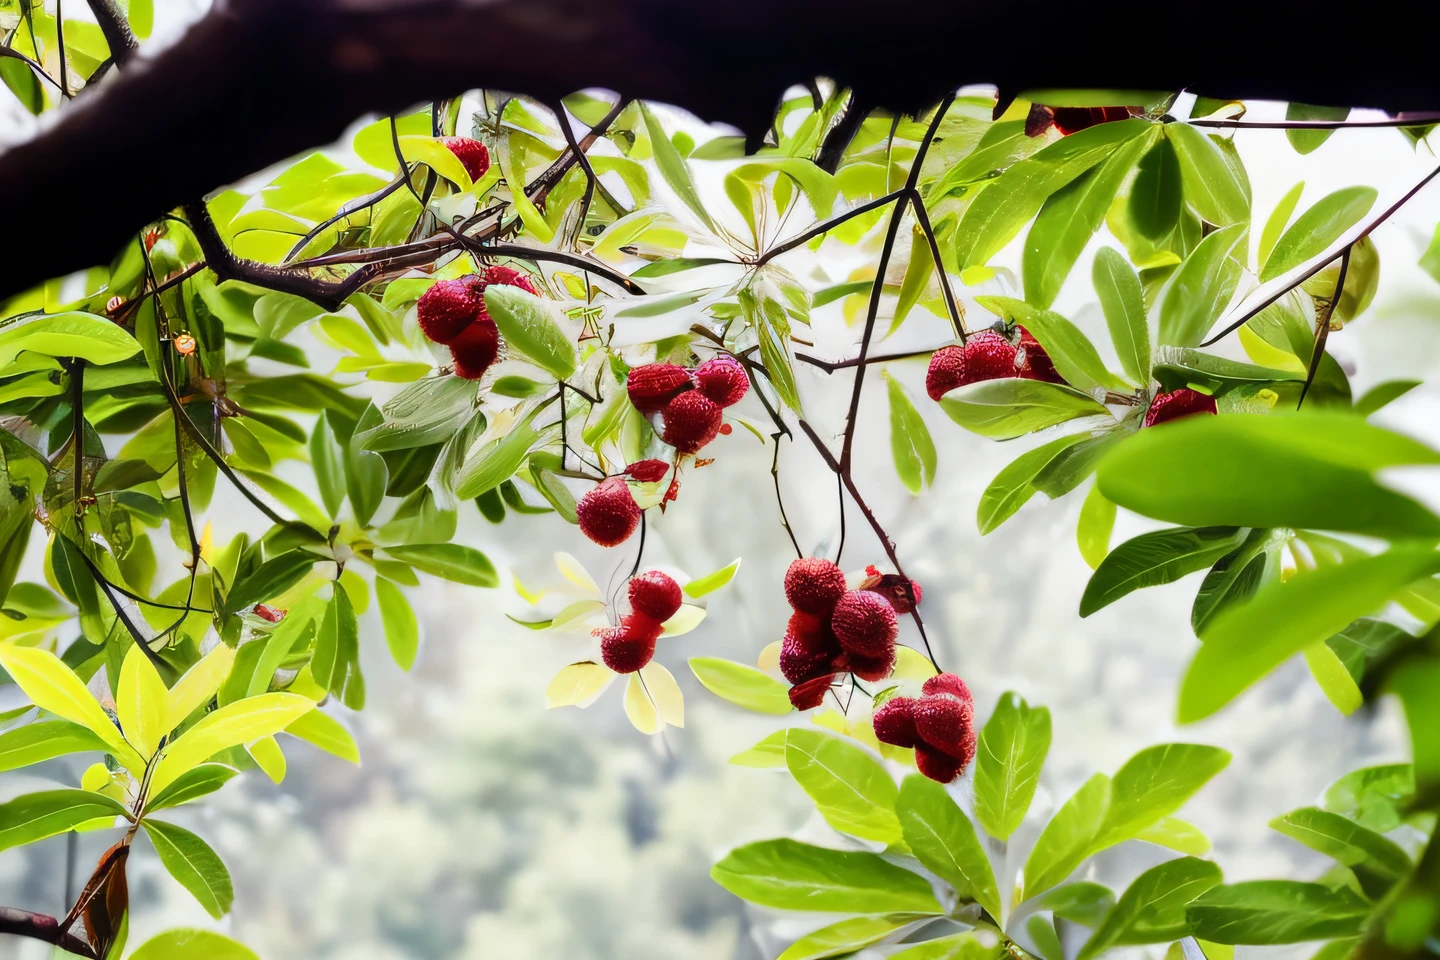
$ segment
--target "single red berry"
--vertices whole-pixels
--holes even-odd
[[[927,695],[938,694],[948,694],[955,697],[964,702],[973,705],[973,696],[964,681],[953,673],[943,673],[932,677],[924,682],[922,686],[922,693]]]
[[[654,363],[632,368],[627,375],[627,389],[632,405],[643,414],[647,415],[659,412],[673,397],[693,387],[690,372],[682,366],[665,363]]]
[[[970,336],[965,345],[965,367],[963,383],[967,384],[1001,378],[1019,377],[1017,346],[997,330],[985,330]]]
[[[720,435],[729,436],[733,431],[733,427],[728,423],[722,423],[718,431]]]
[[[1017,329],[1020,335],[1020,341],[1015,364],[1019,365],[1019,375],[1027,379],[1063,384],[1064,380],[1057,372],[1053,362],[1044,348],[1024,327],[1020,325]]]
[[[876,657],[869,657],[850,652],[841,654],[846,658],[844,669],[860,679],[871,682],[877,682],[888,678],[893,672],[897,657],[896,647],[892,642],[883,655]],[[836,666],[837,673],[842,667]]]
[[[898,633],[898,622],[896,612],[884,598],[870,591],[853,590],[845,593],[836,603],[831,616],[831,625],[842,647],[848,652],[866,658],[881,659],[893,654],[893,646]]]
[[[645,459],[628,465],[625,472],[633,479],[639,482],[657,482],[663,479],[671,465],[660,459]]]
[[[791,562],[784,579],[785,596],[794,610],[816,615],[828,615],[845,591],[846,585],[844,573],[833,562],[820,558],[801,558]]]
[[[478,290],[483,290],[483,281],[472,275],[464,278],[438,281],[424,292],[417,303],[417,320],[424,335],[433,342],[447,344],[453,342],[481,313],[484,305]]]
[[[651,570],[631,578],[628,588],[629,599],[633,610],[662,624],[675,615],[682,603],[681,588],[675,580],[661,571]]]
[[[965,765],[959,760],[951,757],[941,751],[935,750],[922,742],[915,747],[915,760],[918,771],[928,778],[943,784],[951,783],[959,776]]]
[[[253,611],[255,615],[271,623],[279,623],[286,615],[287,611],[283,610],[261,603],[254,606]]]
[[[954,345],[941,348],[932,354],[927,371],[926,380],[926,391],[931,399],[937,401],[949,391],[958,387],[965,383],[965,351],[962,346]]]
[[[877,739],[881,742],[903,748],[915,747],[919,741],[914,722],[913,710],[917,703],[915,698],[900,696],[894,696],[875,709],[872,719],[872,726]]]
[[[812,709],[821,705],[834,677],[828,674],[807,681],[792,687],[789,691],[789,697],[794,707],[798,710]]]
[[[479,380],[498,356],[500,341],[498,327],[487,316],[468,325],[449,345],[456,374],[470,380]]]
[[[694,375],[698,389],[714,402],[722,407],[729,407],[743,398],[749,387],[749,380],[741,362],[728,355],[721,355],[706,361],[696,368]]]
[[[830,665],[840,649],[824,618],[798,612],[791,616],[782,645],[780,657],[780,670],[790,683],[802,683],[819,675],[834,673]]]
[[[576,511],[580,529],[589,539],[602,546],[613,547],[625,541],[634,531],[639,523],[641,511],[623,478],[611,476],[583,496],[577,505]]]
[[[602,631],[601,644],[601,653],[604,664],[617,673],[625,674],[636,672],[649,663],[653,657],[656,647],[656,638],[642,635],[631,635],[622,626]]]
[[[1054,126],[1065,136],[1098,124],[1128,119],[1130,115],[1127,107],[1062,107],[1052,108]]]
[[[518,287],[533,295],[540,295],[529,275],[520,270],[505,265],[492,265],[486,269],[485,279],[488,284],[498,284]]]
[[[722,415],[720,406],[698,391],[688,391],[679,394],[666,403],[662,411],[662,439],[682,453],[694,454],[714,439],[720,427]]]
[[[478,181],[487,171],[490,165],[489,151],[485,145],[478,140],[462,137],[442,137],[439,141],[457,157],[473,181]]]
[[[1157,395],[1153,400],[1145,415],[1144,426],[1149,427],[1193,415],[1213,415],[1218,413],[1215,397],[1187,388],[1182,388],[1171,392]]]
[[[918,736],[928,745],[962,761],[962,766],[973,759],[975,739],[972,705],[958,698],[945,694],[928,694],[921,697],[913,712]]]

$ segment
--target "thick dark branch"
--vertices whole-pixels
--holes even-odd
[[[105,39],[110,52],[110,59],[118,66],[123,66],[138,46],[138,42],[130,26],[125,12],[115,0],[87,0],[89,6]]]
[[[61,932],[57,918],[51,916],[11,907],[0,907],[0,933],[26,937],[56,946],[70,953],[88,960],[99,960],[90,944],[68,931]]]

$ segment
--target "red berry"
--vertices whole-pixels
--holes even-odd
[[[784,579],[785,596],[794,610],[816,615],[828,615],[845,591],[846,585],[844,573],[835,563],[819,558],[801,558],[791,562]]]
[[[496,359],[499,351],[500,335],[494,321],[485,316],[472,323],[450,342],[450,350],[456,374],[468,380],[478,380]]]
[[[540,295],[538,290],[529,276],[525,273],[512,267],[501,265],[492,265],[486,269],[485,279],[487,283],[515,286],[533,295]]]
[[[798,710],[806,710],[820,706],[833,680],[833,675],[824,675],[794,686],[789,691],[789,697],[794,707]]]
[[[923,592],[918,583],[893,574],[880,574],[873,565],[867,568],[868,577],[860,583],[859,589],[872,591],[884,597],[898,614],[908,614],[919,604]]]
[[[1126,107],[1061,107],[1053,108],[1053,121],[1056,128],[1065,136],[1098,124],[1128,119],[1130,114]]]
[[[974,758],[975,740],[973,707],[968,703],[956,697],[945,694],[929,694],[922,697],[913,711],[917,733],[921,740],[933,748],[962,761],[962,766]]]
[[[276,608],[263,603],[255,605],[253,609],[255,615],[271,623],[278,623],[286,617],[287,611]]]
[[[465,328],[480,316],[483,306],[480,294],[484,284],[478,276],[472,275],[464,278],[438,281],[423,293],[417,304],[417,320],[424,335],[434,343],[448,344],[455,340]]]
[[[925,681],[922,687],[922,693],[927,695],[938,694],[949,694],[966,703],[973,705],[973,696],[964,682],[956,675],[952,673],[941,673]]]
[[[733,432],[733,427],[728,423],[722,423],[719,429],[719,435],[728,436]]]
[[[1015,362],[1019,365],[1019,375],[1027,379],[1063,384],[1064,380],[1058,373],[1046,351],[1024,326],[1017,327],[1020,336],[1019,351]]]
[[[731,356],[722,355],[703,362],[694,372],[697,388],[711,400],[722,407],[729,407],[743,398],[749,387],[749,380],[741,363]]]
[[[965,764],[960,761],[930,747],[923,743],[918,743],[915,750],[916,768],[926,777],[942,784],[953,782],[960,774]]]
[[[601,650],[602,659],[605,665],[617,673],[625,674],[636,672],[650,662],[656,649],[656,638],[643,635],[630,635],[622,626],[602,631]]]
[[[619,477],[612,477],[605,480],[583,496],[577,505],[577,518],[582,533],[599,545],[611,547],[623,542],[635,531],[640,519],[641,511],[625,481]]]
[[[863,680],[875,682],[888,678],[893,672],[896,662],[896,647],[892,644],[888,648],[885,654],[879,657],[867,657],[853,653],[841,654],[847,660],[844,669]],[[837,671],[841,668],[837,666]]]
[[[877,660],[893,655],[893,646],[899,629],[896,612],[885,599],[874,592],[855,590],[846,592],[837,602],[831,615],[831,625],[841,645],[847,652],[866,658]]]
[[[671,465],[660,459],[645,459],[631,464],[627,467],[625,472],[633,479],[639,482],[657,482],[663,479]]]
[[[490,165],[489,153],[487,147],[479,141],[463,137],[442,137],[439,141],[457,157],[473,181],[478,181],[487,171]]]
[[[833,673],[832,662],[839,651],[839,647],[823,618],[797,612],[791,616],[782,645],[780,657],[780,670],[790,683],[802,683],[819,675]]]
[[[681,588],[675,580],[663,572],[652,570],[633,577],[629,582],[628,592],[632,610],[662,624],[675,615],[682,603]]]
[[[621,617],[620,624],[627,636],[633,639],[642,639],[652,641],[657,640],[663,632],[663,622],[640,612],[636,611]]]
[[[915,698],[900,696],[894,696],[875,709],[872,719],[872,726],[877,739],[881,742],[903,748],[915,747],[919,741],[914,725],[913,710],[917,703]]]
[[[926,390],[931,399],[937,401],[946,393],[964,383],[965,359],[965,349],[957,344],[941,348],[932,354],[927,371],[926,380]]]
[[[690,390],[693,385],[689,371],[675,364],[653,363],[631,369],[627,376],[627,390],[632,404],[643,414],[649,415],[658,412],[674,397],[683,391]]]
[[[1017,349],[1004,335],[994,330],[985,330],[971,335],[963,347],[953,346],[943,348],[932,355],[926,379],[927,394],[933,399],[938,400],[951,390],[968,384],[993,379],[1019,376],[1016,366]]]
[[[1153,399],[1145,417],[1144,426],[1149,427],[1191,415],[1217,414],[1217,405],[1214,397],[1187,388],[1183,388],[1167,393],[1158,395]]]
[[[718,433],[722,416],[721,407],[698,391],[687,391],[676,396],[666,403],[662,411],[662,439],[682,453],[694,454],[713,440]]]

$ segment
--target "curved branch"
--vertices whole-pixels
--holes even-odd
[[[0,933],[25,937],[53,945],[87,960],[99,960],[91,945],[67,930],[61,931],[57,918],[47,915],[12,907],[0,907]]]

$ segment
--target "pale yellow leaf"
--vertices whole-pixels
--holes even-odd
[[[251,756],[264,773],[276,784],[283,782],[286,774],[286,757],[273,736],[267,736],[253,742],[247,748]]]
[[[892,679],[924,681],[936,675],[937,671],[932,663],[923,653],[907,646],[899,645],[896,649],[897,655],[896,666],[892,675]]]
[[[111,748],[117,760],[131,770],[143,770],[145,762],[125,740],[119,730],[75,673],[50,651],[34,648],[25,648],[0,644],[0,663],[19,687],[36,706],[57,716],[87,727]]]
[[[315,700],[293,693],[269,693],[233,702],[205,716],[166,748],[152,778],[151,793],[156,794],[170,784],[178,776],[222,750],[278,733],[305,713],[315,708]]]
[[[774,641],[763,648],[757,660],[757,668],[767,673],[778,673],[780,669],[780,655],[784,641]]]
[[[546,689],[546,709],[564,706],[587,706],[604,691],[617,675],[608,668],[591,660],[571,664],[561,669]]]
[[[222,642],[188,670],[168,692],[166,715],[166,733],[174,729],[195,710],[212,698],[228,675],[235,659],[235,650]]]
[[[581,630],[587,633],[590,626],[589,620],[597,614],[604,612],[605,606],[602,601],[594,599],[587,599],[570,604],[557,613],[551,622],[549,630]]]
[[[695,629],[706,617],[706,609],[690,604],[682,604],[677,613],[665,622],[661,637],[672,637],[682,635]]]
[[[138,643],[133,643],[125,657],[121,668],[115,697],[116,711],[125,737],[143,758],[147,759],[152,756],[161,739],[172,728],[167,724],[169,692],[160,676]]]
[[[575,557],[563,551],[559,551],[554,554],[555,563],[561,574],[572,583],[588,594],[597,598],[601,596],[600,589],[593,579]]]
[[[684,728],[684,704],[683,695],[675,679],[668,669],[658,662],[653,660],[639,671],[642,680],[657,708],[662,722],[680,728]]]
[[[656,734],[662,728],[662,722],[654,703],[643,687],[638,674],[632,673],[629,677],[626,689],[624,702],[626,714],[635,728],[643,734]]]

